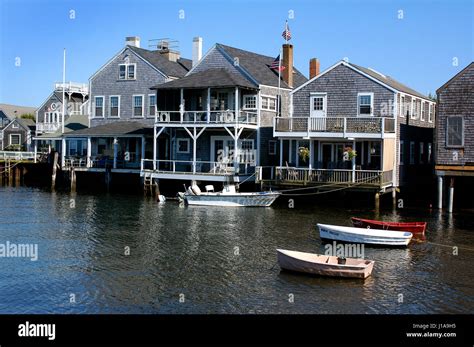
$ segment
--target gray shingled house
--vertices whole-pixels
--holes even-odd
[[[153,125],[155,117],[156,101],[156,94],[149,89],[155,85],[183,77],[191,67],[191,60],[181,58],[179,53],[169,47],[169,43],[165,41],[160,42],[154,50],[140,48],[140,39],[136,37],[127,37],[125,46],[89,78],[89,128],[68,133],[63,136],[67,140],[69,149],[72,142],[82,143],[81,148],[82,152],[75,149],[73,156],[68,149],[64,162],[64,166],[75,166],[78,170],[91,171],[104,171],[105,167],[109,165],[113,172],[139,172],[141,159],[147,157],[151,158]]]
[[[2,146],[2,150],[11,151],[33,151],[33,143],[32,139],[35,131],[35,123],[32,119],[16,117],[8,125],[3,128],[2,133],[3,137]]]
[[[289,115],[275,119],[274,135],[280,139],[280,163],[272,177],[280,183],[326,185],[328,183],[353,185],[355,189],[365,188],[374,189],[378,193],[392,191],[414,176],[408,173],[416,171],[419,178],[424,169],[425,177],[431,177],[431,157],[435,102],[422,94],[379,72],[344,61],[340,61],[323,72],[319,74],[319,63],[312,60],[310,64],[311,75],[310,80],[291,92],[292,111]]]
[[[237,183],[252,177],[257,166],[275,165],[278,157],[278,149],[272,135],[272,123],[277,114],[288,112],[290,91],[308,80],[293,65],[293,45],[284,45],[282,63],[286,68],[281,75],[271,66],[275,58],[217,43],[201,58],[201,38],[194,38],[193,68],[181,79],[155,85],[157,101],[157,113],[154,128],[154,160],[145,161],[143,175],[160,179],[175,179],[205,181],[225,181],[230,175]]]
[[[449,190],[448,209],[451,213],[453,208],[455,180],[472,202],[472,198],[474,182],[474,62],[472,62],[437,90],[438,101],[436,125],[435,172],[438,179],[438,207],[443,208],[443,192],[445,184],[445,179],[449,179]]]
[[[26,114],[34,114],[36,108],[32,107],[22,106],[1,103],[0,106],[0,150],[6,149],[8,146],[9,148],[12,143],[16,148],[20,148],[25,142],[28,142],[27,138],[29,126],[32,125],[28,121],[23,122],[19,121],[23,124],[21,126],[18,122],[12,123],[12,121]],[[7,130],[7,134],[5,137],[3,131],[7,126],[11,126]],[[14,134],[12,139],[10,138],[10,134]]]

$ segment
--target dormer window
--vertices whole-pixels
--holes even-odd
[[[133,64],[120,64],[119,67],[119,80],[132,80],[136,79],[136,64],[132,63]]]

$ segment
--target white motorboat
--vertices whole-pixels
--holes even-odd
[[[206,186],[206,192],[202,192],[200,188],[194,183],[192,186],[187,188],[185,193],[179,193],[179,198],[183,200],[190,205],[213,206],[240,207],[268,207],[282,194],[279,192],[268,191],[266,192],[237,192],[234,184],[225,185],[224,188],[221,192],[214,192],[214,189],[212,185]]]
[[[407,246],[411,240],[413,235],[409,232],[392,231],[388,230],[359,228],[324,224],[317,224],[321,240],[322,239],[333,240],[351,243],[359,243],[390,246]]]

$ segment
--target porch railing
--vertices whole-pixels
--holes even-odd
[[[240,111],[236,112],[232,110],[227,110],[225,111],[209,111],[209,115],[207,111],[157,111],[155,118],[155,123],[178,124],[188,123],[195,124],[248,124],[257,125],[257,112]]]
[[[13,160],[23,161],[30,160],[34,160],[36,159],[34,158],[39,156],[39,152],[35,157],[35,152],[15,151],[0,151],[0,160],[8,160],[6,159]]]
[[[294,168],[296,167],[257,167],[256,176],[258,181],[267,180],[275,181],[279,183],[302,184],[308,184],[329,183],[342,184],[365,185],[381,187],[386,186],[391,184],[393,171],[369,170],[356,170],[324,169]]]
[[[304,132],[309,133],[313,132],[324,133],[355,133],[372,134],[395,133],[395,119],[386,117],[276,117],[274,120],[274,126],[275,132]]]
[[[195,174],[218,175],[247,175],[255,173],[255,166],[244,163],[238,163],[237,169],[233,163],[218,162],[212,161],[195,161],[197,162],[182,160],[164,160],[142,159],[141,164],[141,171],[148,170],[156,172],[180,174]]]
[[[93,156],[89,157],[83,156],[71,156],[65,158],[65,167],[68,168],[72,167],[77,168],[114,168],[114,159],[109,157],[103,157]],[[116,169],[140,169],[140,162],[136,159],[132,159],[127,161],[122,159],[116,159]]]
[[[58,130],[60,126],[60,123],[38,123],[37,122],[36,127],[37,132],[54,132]]]

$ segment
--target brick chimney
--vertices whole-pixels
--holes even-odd
[[[320,71],[320,64],[319,59],[315,58],[311,58],[309,62],[309,78],[311,79],[319,75]]]
[[[291,44],[283,44],[283,51],[282,66],[284,66],[285,67],[282,73],[283,80],[292,88],[293,86],[293,45]]]
[[[131,36],[133,37],[126,37],[126,45],[133,46],[139,48],[140,48],[140,37],[136,36]]]

